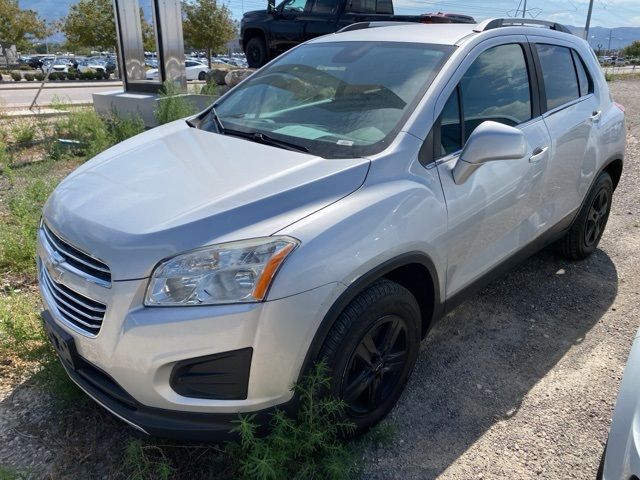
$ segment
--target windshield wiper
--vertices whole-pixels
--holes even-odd
[[[213,119],[217,126],[218,130],[219,133],[224,134],[226,133],[225,128],[214,106],[212,106],[209,113]]]
[[[250,140],[259,143],[285,149],[304,152],[309,152],[308,148],[300,145],[282,140],[276,139],[260,132],[246,132],[238,130],[228,129],[224,129],[224,133],[228,135],[236,136]]]

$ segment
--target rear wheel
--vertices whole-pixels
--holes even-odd
[[[324,359],[329,367],[331,378],[331,395],[343,400],[346,404],[345,417],[356,425],[356,434],[361,433],[382,419],[396,403],[413,368],[418,354],[421,328],[420,311],[416,300],[410,292],[399,284],[383,279],[373,284],[355,298],[343,311],[330,331],[320,354],[320,359]]]
[[[268,60],[266,44],[263,38],[256,36],[250,38],[246,45],[245,52],[248,66],[252,68],[259,68],[266,64]]]
[[[566,234],[557,244],[557,251],[563,256],[572,260],[578,260],[585,259],[595,251],[605,229],[610,212],[613,190],[613,185],[610,175],[603,171],[598,177],[591,190],[574,223]]]
[[[198,73],[198,80],[202,81],[206,79],[206,72],[202,71]]]

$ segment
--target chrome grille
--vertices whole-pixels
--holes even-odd
[[[82,330],[92,335],[97,335],[102,325],[107,306],[94,300],[88,298],[53,280],[49,274],[45,266],[41,264],[40,273],[40,283],[53,300],[56,309],[60,317]]]
[[[111,281],[111,275],[109,267],[101,261],[87,254],[72,246],[55,234],[43,223],[44,240],[49,244],[50,249],[54,251],[61,256],[67,264],[75,269],[89,280],[96,279],[96,283],[106,286],[110,285]]]

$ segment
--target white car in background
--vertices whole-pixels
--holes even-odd
[[[83,73],[89,71],[99,71],[106,72],[106,64],[97,60],[87,59],[78,62],[77,70]]]
[[[185,61],[186,76],[187,80],[205,80],[206,74],[209,70],[209,66],[204,63],[191,59]],[[159,70],[156,68],[146,71],[146,80],[157,80],[159,77]]]

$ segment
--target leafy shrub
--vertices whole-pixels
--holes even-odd
[[[40,82],[44,80],[45,76],[42,72],[37,72],[34,76],[35,80]]]
[[[357,474],[356,465],[352,453],[345,444],[340,441],[342,436],[353,431],[355,425],[343,421],[344,403],[328,397],[324,393],[331,383],[326,366],[322,361],[299,383],[293,387],[300,400],[300,408],[296,419],[291,419],[283,411],[278,411],[272,416],[271,431],[267,436],[260,438],[256,435],[257,426],[254,422],[255,415],[241,416],[234,430],[240,437],[240,442],[228,444],[227,451],[229,456],[237,461],[239,472],[244,478],[255,479],[351,479]]]
[[[49,73],[48,79],[51,81],[56,81],[60,79],[60,75],[62,75],[58,72],[53,71]]]
[[[40,180],[36,180],[31,182],[24,188],[9,198],[9,217],[0,231],[0,271],[10,271],[21,274],[34,274],[35,267],[36,234],[42,207],[55,185]]]
[[[145,126],[141,117],[136,115],[126,118],[121,118],[114,115],[105,121],[109,132],[111,143],[116,144],[141,133],[145,130]]]
[[[33,74],[29,73],[25,73],[24,75],[24,79],[27,81],[33,81],[35,77]]]
[[[165,124],[197,113],[197,109],[195,105],[184,97],[179,87],[173,82],[168,81],[163,85],[158,102],[158,106],[155,112],[155,116],[159,124]]]
[[[15,81],[21,81],[22,79],[22,74],[18,72],[11,72],[10,74],[12,79]]]
[[[77,71],[72,69],[67,73],[67,79],[70,80],[76,80],[78,77],[78,73]]]
[[[16,143],[28,143],[33,141],[35,137],[35,127],[32,123],[23,121],[24,122],[17,122],[12,126],[11,131],[13,138]]]
[[[65,152],[69,152],[76,156],[85,156],[89,158],[94,156],[115,144],[125,140],[144,131],[144,123],[138,115],[127,118],[120,118],[114,115],[106,119],[101,118],[93,109],[72,109],[70,105],[58,101],[54,107],[58,110],[69,111],[68,115],[59,119],[54,125],[55,138],[77,142],[70,150],[65,148],[59,143],[55,143],[50,154],[55,158],[60,158]]]
[[[218,91],[218,87],[216,83],[212,81],[208,82],[204,85],[202,87],[199,93],[200,94],[202,95],[217,96]]]
[[[88,80],[92,80],[95,78],[95,74],[93,70],[88,70],[84,72],[82,72],[82,79]]]
[[[101,70],[96,70],[94,73],[95,78],[96,80],[100,80],[104,78],[104,72]]]
[[[24,71],[29,71],[33,70],[31,66],[26,64],[23,64],[19,66],[18,69]]]
[[[75,155],[84,155],[91,157],[99,153],[109,147],[111,143],[105,122],[99,116],[96,112],[91,109],[81,109],[68,112],[67,116],[60,119],[54,124],[54,130],[56,138],[75,141],[78,145],[71,151]],[[55,143],[51,153],[54,158],[58,158],[64,151],[58,143]]]

